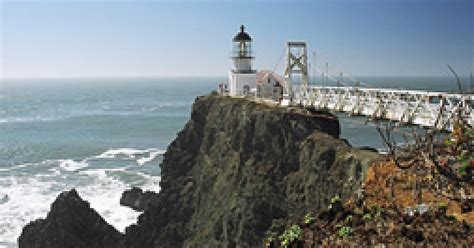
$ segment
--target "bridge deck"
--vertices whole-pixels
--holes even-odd
[[[451,130],[455,116],[460,116],[471,125],[474,125],[474,94],[462,94],[439,92],[435,92],[416,90],[406,90],[375,88],[341,87],[324,87],[314,86],[309,87],[305,90],[302,88],[294,90],[293,102],[297,104],[310,105],[318,109],[325,109],[347,113],[351,115],[360,115],[367,116],[374,119],[382,119],[395,121],[442,129]]]

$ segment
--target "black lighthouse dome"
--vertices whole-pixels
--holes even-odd
[[[246,30],[245,29],[244,25],[241,25],[240,30],[240,31],[233,39],[234,42],[241,42],[252,41],[252,39],[248,33],[244,31]]]

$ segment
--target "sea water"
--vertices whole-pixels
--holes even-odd
[[[76,188],[83,199],[88,201],[106,221],[122,232],[127,226],[137,221],[138,212],[119,205],[120,193],[134,185],[147,190],[159,191],[160,172],[159,165],[166,148],[189,118],[192,104],[196,96],[205,94],[217,88],[218,82],[223,82],[226,78],[162,78],[158,79],[52,79],[4,80],[0,82],[0,247],[15,247],[23,226],[38,218],[45,218],[51,204],[61,191]],[[373,125],[366,125],[363,117],[349,117],[339,113],[342,129],[342,137],[348,139],[354,146],[369,146],[382,149],[383,145]],[[456,84],[452,78],[364,78],[365,82],[377,87],[407,88],[429,90],[456,90]]]

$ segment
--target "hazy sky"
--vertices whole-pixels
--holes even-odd
[[[416,75],[451,76],[445,64],[451,64],[461,75],[474,71],[474,0],[396,0],[256,1],[116,1],[70,0],[42,1],[0,0],[1,15],[0,22],[0,77],[118,77],[193,76],[225,76],[231,65],[230,59],[231,39],[237,32],[241,24],[245,24],[254,41],[256,69],[273,69],[276,65],[287,40],[306,40],[310,51],[317,51],[317,66],[321,67],[327,60],[331,73],[337,73],[341,70],[350,75],[412,76]],[[277,69],[281,74],[283,60]]]

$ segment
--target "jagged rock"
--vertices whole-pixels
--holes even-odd
[[[71,189],[73,190],[61,193],[52,205],[50,211],[45,219],[39,219],[32,222],[25,226],[18,240],[19,248],[29,248],[33,247],[38,248],[90,248],[121,247],[123,235],[116,230],[110,225],[95,211],[90,207],[88,202],[82,200],[79,196],[75,189]]]
[[[266,231],[281,228],[287,218],[316,211],[328,205],[333,196],[340,195],[343,200],[358,189],[365,176],[365,171],[372,160],[378,158],[377,154],[371,151],[353,149],[344,141],[338,139],[340,130],[337,118],[329,113],[308,111],[296,108],[283,108],[255,103],[249,100],[211,95],[197,98],[192,110],[191,119],[168,148],[161,166],[162,180],[157,204],[146,209],[139,219],[138,224],[126,229],[127,244],[131,247],[261,247]]]
[[[124,206],[127,206],[137,211],[143,211],[151,204],[157,200],[158,196],[158,194],[154,192],[148,191],[143,192],[140,188],[133,187],[132,189],[123,192],[120,200],[120,204]]]

